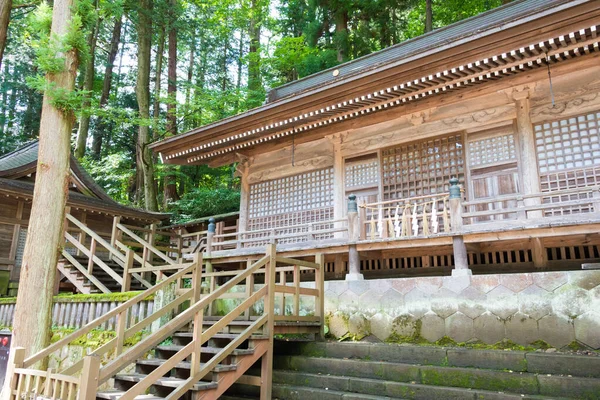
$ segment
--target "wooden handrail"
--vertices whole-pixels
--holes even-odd
[[[99,381],[101,383],[109,379],[117,372],[144,354],[159,343],[163,341],[177,330],[191,321],[196,314],[228,291],[233,287],[245,279],[255,271],[265,266],[269,261],[269,257],[265,256],[245,270],[241,271],[237,276],[226,283],[213,292],[193,304],[186,310],[179,314],[173,319],[154,333],[137,344],[126,353],[115,359],[110,362],[101,369]]]
[[[556,190],[545,192],[540,192],[532,194],[518,194],[498,196],[494,198],[480,199],[469,201],[461,203],[465,206],[472,206],[485,204],[504,201],[515,201],[534,198],[547,197],[556,196],[589,192],[600,191],[600,186],[589,186],[587,187],[573,188]]]
[[[117,257],[119,260],[124,261],[124,255],[118,251],[108,242],[101,237],[92,230],[71,215],[67,213],[66,218],[71,222],[76,225],[85,232],[91,237],[108,250],[112,255]]]
[[[69,233],[65,232],[66,239],[81,251],[97,265],[113,279],[122,286],[123,278],[116,273],[113,269],[109,267],[98,257],[83,245],[75,238],[71,235]]]
[[[435,194],[419,196],[400,199],[389,200],[385,201],[371,203],[365,204],[359,204],[358,207],[363,208],[369,207],[373,207],[401,202],[404,203],[419,200],[436,198],[443,197],[447,197],[449,193],[438,193],[440,194]]]
[[[596,202],[597,199],[590,198],[586,199],[582,199],[567,201],[552,203],[544,203],[535,205],[507,208],[500,208],[492,210],[477,211],[471,212],[463,212],[463,218],[472,218],[490,216],[500,214],[508,214],[520,212],[544,210],[549,209],[554,209],[562,207],[586,205],[592,204]]]
[[[24,360],[24,367],[31,366],[81,336],[88,333],[105,322],[114,317],[153,294],[167,285],[177,280],[187,274],[195,268],[195,263],[191,263],[188,267],[174,274],[165,280],[160,282],[151,288],[139,294],[118,306],[112,310],[90,322],[78,330],[64,337],[48,347],[43,349]]]
[[[96,278],[93,275],[89,274],[87,270],[70,254],[67,251],[63,250],[62,255],[66,259],[83,275],[95,286],[104,293],[112,293],[109,289]]]
[[[119,223],[116,227],[135,240],[146,248],[165,261],[170,264],[175,264],[176,262],[156,248],[151,244],[138,236],[133,232],[123,225]]]

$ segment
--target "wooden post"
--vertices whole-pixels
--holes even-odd
[[[216,230],[215,219],[211,217],[209,220],[207,235],[207,246],[206,253],[207,257],[206,262],[206,273],[210,273],[214,272],[213,267],[211,260],[211,256],[213,244],[213,238]],[[211,293],[215,290],[216,286],[216,281],[214,276],[210,276],[209,281],[209,293]],[[207,315],[212,317],[213,303],[211,302],[208,307]]]
[[[453,250],[455,265],[454,269],[452,271],[452,276],[461,276],[472,275],[472,271],[469,269],[467,252],[463,237],[461,234],[463,225],[461,193],[458,178],[452,178],[450,181],[450,189],[449,202],[451,225],[451,230],[454,234],[453,238]]]
[[[363,239],[366,235],[364,222],[366,217],[365,207],[360,207],[360,222],[358,216],[358,208],[356,200],[356,196],[352,194],[348,199],[348,218],[349,250],[348,274],[346,274],[345,280],[363,280],[364,278],[360,271],[360,260],[356,244],[359,239]]]
[[[81,244],[85,245],[86,239],[86,232],[82,230],[81,229],[78,236],[78,240]],[[81,223],[85,225],[87,221],[87,213],[83,212],[80,219],[79,219]],[[81,254],[81,250],[77,248],[77,255],[80,256]]]
[[[251,274],[247,277],[246,282],[246,289],[245,287],[246,298],[249,298],[254,292],[254,274]],[[250,307],[244,311],[244,317],[246,320],[250,320],[251,314],[251,308],[253,307]],[[246,263],[246,269],[250,268],[253,264],[251,260],[247,260]]]
[[[361,240],[365,240],[366,238],[366,220],[367,222],[366,211],[365,202],[363,201],[361,205],[358,210],[359,210],[359,216],[358,220],[359,226],[359,239]]]
[[[594,198],[593,205],[593,211],[596,213],[600,213],[600,190],[594,190],[592,194],[593,200]]]
[[[14,347],[11,348],[5,377],[5,384],[2,389],[2,400],[12,398],[12,391],[16,390],[19,382],[19,375],[14,374],[15,369],[23,368],[23,364],[26,354],[26,350],[22,347]],[[6,383],[8,380],[8,386]]]
[[[203,328],[203,323],[204,309],[200,309],[194,316],[193,327],[193,338],[194,348],[191,359],[191,369],[190,376],[194,376],[199,372],[201,365],[201,343]],[[201,253],[196,253],[194,256],[194,262],[196,266],[193,271],[192,284],[193,295],[192,304],[197,303],[201,298],[202,270],[203,259]]]
[[[9,259],[14,262],[16,259],[16,254],[18,246],[18,242],[20,233],[21,225],[20,223],[16,223],[13,228],[12,240],[9,255]],[[19,221],[22,220],[23,213],[24,203],[23,201],[19,201],[17,207],[16,213],[14,218]],[[14,264],[13,267],[14,269]]]
[[[120,224],[120,221],[121,217],[116,215],[113,219],[113,224],[111,234],[111,245],[113,248],[117,248],[116,241],[120,241],[119,234],[118,224]],[[112,262],[113,256],[111,252],[109,255],[109,260],[111,260]]]
[[[131,284],[131,275],[129,271],[133,266],[134,258],[134,252],[131,248],[126,250],[124,265],[123,263],[123,275],[122,288],[122,292],[126,292],[130,290]]]
[[[97,395],[99,372],[101,363],[100,361],[100,357],[95,355],[89,355],[84,358],[80,384],[79,387],[79,393],[78,400],[95,400]]]
[[[543,244],[543,239],[539,238],[531,238],[532,246],[532,255],[534,267],[538,269],[543,269],[547,267],[548,258],[547,257],[547,253],[545,248]]]
[[[157,227],[156,223],[152,223],[154,224],[151,224],[151,230],[149,234],[148,233],[148,238],[147,242],[152,246],[154,247],[156,239],[156,233]],[[148,248],[144,247],[144,253],[145,255],[144,260],[149,262],[151,264],[153,263],[154,253]]]
[[[530,112],[529,89],[513,93],[513,97],[516,107],[516,120],[518,140],[520,152],[520,160],[523,182],[523,194],[528,195],[535,194],[540,192],[540,185],[535,142],[536,144],[535,134],[531,120]],[[539,205],[542,200],[538,197],[525,199],[525,206],[535,205]],[[536,210],[527,212],[527,218],[541,218],[543,215],[541,211]]]
[[[325,265],[324,256],[321,252],[315,255],[315,263],[319,264],[319,268],[315,270],[315,288],[318,292],[318,296],[315,300],[315,316],[320,317],[320,321],[319,340],[324,340],[325,336],[324,327],[325,322],[324,305],[325,289],[324,291],[325,271]]]
[[[124,310],[117,315],[116,334],[115,358],[122,354],[122,352],[125,339],[125,332],[127,325],[127,314],[128,310]]]
[[[210,257],[212,250],[213,244],[213,240],[215,233],[216,227],[215,223],[215,219],[211,217],[209,220],[207,235],[207,247],[206,252],[209,257]]]
[[[294,266],[293,275],[293,280],[295,292],[294,295],[294,301],[293,310],[294,316],[299,316],[300,314],[300,278],[301,280],[300,273],[300,267],[297,265]]]
[[[180,228],[177,232],[178,235],[177,240],[177,257],[178,263],[182,263],[183,259],[183,239],[182,237],[183,233],[183,229]]]
[[[250,186],[248,177],[249,175],[251,160],[243,158],[238,165],[236,175],[240,176],[240,207],[239,218],[237,223],[238,227],[238,231],[240,234],[239,238],[242,239],[244,235],[243,234],[247,229],[247,224],[249,205],[249,200]],[[235,247],[241,248],[243,247],[243,243],[240,239]]]
[[[261,363],[261,383],[260,400],[271,400],[272,396],[272,378],[273,356],[274,330],[274,307],[275,293],[276,271],[276,244],[272,243],[266,246],[266,253],[269,258],[269,262],[265,265],[265,285],[267,285],[267,293],[264,302],[264,312],[268,314],[268,320],[266,324],[265,332],[269,338],[269,342],[267,352],[262,356]]]
[[[343,218],[345,210],[344,191],[345,187],[344,178],[344,159],[343,159],[341,146],[343,141],[343,134],[336,134],[327,138],[332,142],[333,161],[333,194],[334,216],[335,221]],[[338,238],[342,237],[343,232],[335,232],[334,237]],[[335,223],[339,225],[334,227],[338,228],[340,223]]]
[[[90,254],[88,262],[88,267],[87,269],[89,274],[92,275],[93,273],[94,261],[94,257],[96,250],[96,240],[93,238],[91,238],[91,242],[89,252],[90,250]]]

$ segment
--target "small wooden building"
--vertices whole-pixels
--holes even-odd
[[[237,244],[236,249],[213,248],[213,257],[239,261],[271,239],[276,239],[281,248],[299,256],[307,249],[319,248],[327,254],[329,277],[342,277],[348,272],[359,273],[356,260],[352,261],[352,248],[358,249],[361,273],[371,276],[393,276],[448,273],[457,263],[457,243],[466,249],[466,261],[474,273],[575,268],[600,260],[600,54],[599,47],[600,1],[518,0],[493,10],[270,91],[267,104],[242,114],[160,141],[152,146],[165,163],[218,166],[236,163],[243,182],[238,233],[225,237]],[[349,194],[358,196],[358,239],[348,234]],[[451,178],[458,178],[460,204],[452,213],[449,196]]]
[[[11,282],[18,282],[22,256],[26,238],[37,165],[38,142],[34,141],[14,151],[0,157],[0,268]],[[101,235],[110,237],[113,224],[114,217],[121,217],[124,223],[137,226],[146,226],[169,218],[168,214],[152,213],[121,205],[113,200],[93,180],[77,161],[71,156],[70,171],[70,184],[67,205],[68,212],[91,229]],[[0,295],[7,291],[0,288]]]

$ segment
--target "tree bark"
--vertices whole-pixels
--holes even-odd
[[[8,29],[9,24],[10,20],[10,15],[12,7],[12,0],[2,0],[0,3],[0,66],[1,68],[3,56],[6,45]]]
[[[337,62],[345,62],[348,58],[348,51],[349,47],[348,38],[348,13],[347,9],[341,7],[340,5],[340,9],[336,10],[335,15],[335,43],[337,51]]]
[[[154,165],[152,153],[148,146],[151,139],[149,125],[150,118],[149,109],[149,92],[150,70],[151,47],[152,37],[152,20],[151,16],[152,0],[139,0],[137,32],[138,34],[138,64],[136,88],[136,94],[141,122],[139,126],[137,146],[136,149],[136,165],[138,174],[141,170],[143,178],[143,190],[146,209],[152,211],[158,211],[158,207],[156,191],[156,187],[154,179]]]
[[[89,110],[91,103],[91,92],[93,89],[95,74],[95,52],[100,23],[100,19],[98,19],[95,24],[94,28],[90,34],[88,41],[88,45],[90,50],[90,55],[86,66],[85,75],[83,86],[84,94],[84,98],[82,106],[82,112],[80,120],[75,151],[75,157],[80,160],[85,154],[86,146],[89,132],[90,120],[90,115]]]
[[[177,0],[169,0],[170,13],[168,39],[168,84],[167,91],[168,95],[167,108],[167,132],[173,136],[177,134],[176,96],[177,96],[177,10]],[[165,165],[166,171],[164,181],[163,202],[165,210],[171,202],[179,200],[176,182],[176,175],[171,174],[175,166]]]
[[[68,190],[70,151],[70,137],[74,122],[72,113],[59,110],[51,104],[50,94],[46,92],[44,96],[39,142],[38,164],[29,226],[22,264],[12,340],[12,347],[22,346],[26,348],[26,355],[31,355],[49,345],[52,319],[51,311],[57,261],[63,241],[63,227]],[[75,51],[69,51],[64,54],[65,63],[63,72],[46,75],[48,83],[67,91],[74,91],[78,60]],[[66,34],[72,18],[73,0],[54,0],[52,34],[58,36]]]
[[[425,32],[431,32],[433,29],[433,17],[432,4],[432,0],[426,0],[426,15],[425,28]]]
[[[156,67],[155,86],[155,90],[153,104],[153,119],[154,131],[158,133],[158,124],[160,113],[161,84],[162,72],[162,68],[164,55],[165,37],[165,25],[163,24],[160,29],[160,34],[159,34],[157,50]]]
[[[122,22],[123,15],[118,15],[116,18],[112,33],[108,57],[105,68],[102,93],[101,94],[99,105],[101,109],[104,109],[108,103],[112,83],[114,64],[118,51],[121,38]],[[101,152],[104,134],[108,127],[105,119],[103,116],[99,116],[97,120],[97,129],[93,136],[92,149],[92,154],[95,159],[99,159]]]
[[[194,28],[191,41],[190,50],[189,61],[187,75],[187,82],[185,96],[185,106],[184,125],[184,129],[189,129],[193,128],[192,124],[193,118],[190,114],[191,106],[190,107],[191,95],[191,89],[193,77],[194,66],[195,62],[196,38],[195,30]]]

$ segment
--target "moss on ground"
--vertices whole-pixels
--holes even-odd
[[[54,296],[53,301],[56,303],[68,303],[91,302],[124,302],[142,293],[141,291],[133,291],[131,292],[119,292],[113,293],[91,294],[61,294]],[[16,303],[16,297],[4,297],[0,299],[0,304],[11,304]],[[154,296],[152,294],[143,300],[153,300]]]

